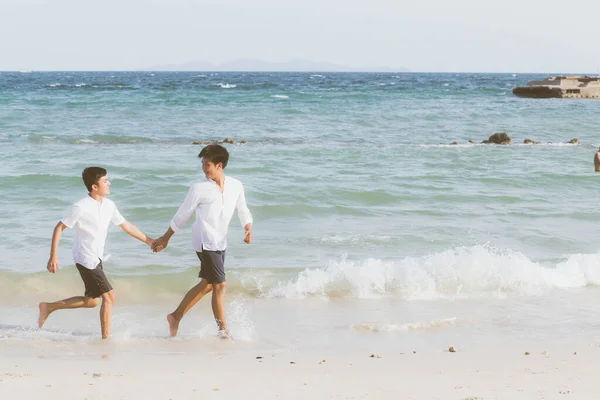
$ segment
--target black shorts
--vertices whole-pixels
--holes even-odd
[[[221,251],[212,251],[204,250],[201,252],[196,252],[200,260],[201,265],[199,277],[206,279],[208,283],[213,284],[222,283],[226,281],[226,277],[224,269],[225,250]]]
[[[104,273],[101,260],[98,265],[93,269],[89,269],[79,264],[75,264],[80,274],[85,286],[85,297],[93,298],[97,298],[113,289]]]

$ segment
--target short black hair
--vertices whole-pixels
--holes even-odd
[[[91,166],[93,167],[88,167],[83,170],[82,174],[82,178],[85,185],[89,192],[93,191],[92,190],[92,185],[98,184],[99,179],[107,175],[106,169],[99,167]]]
[[[200,153],[198,157],[203,158],[215,164],[222,163],[223,170],[227,166],[229,155],[227,149],[222,146],[218,144],[210,144],[203,148]]]

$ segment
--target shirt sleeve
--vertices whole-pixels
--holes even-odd
[[[81,208],[77,205],[73,205],[68,211],[61,221],[61,222],[69,228],[73,228],[73,227],[77,222],[81,216],[82,212]]]
[[[245,227],[248,223],[252,224],[253,220],[252,214],[248,208],[246,203],[244,189],[242,184],[241,189],[238,198],[236,206],[239,219],[242,227]]]
[[[170,226],[174,233],[182,228],[197,208],[197,207],[200,202],[200,197],[198,191],[195,186],[191,186],[183,202],[174,216],[171,221]]]
[[[111,221],[114,225],[118,226],[124,223],[126,220],[120,213],[116,206],[117,205],[115,205],[113,213],[111,217]]]

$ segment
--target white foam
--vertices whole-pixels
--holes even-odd
[[[246,305],[240,297],[236,298],[228,304],[227,312],[228,324],[234,339],[240,341],[251,341],[255,338],[256,334],[254,323],[247,310]]]
[[[426,321],[422,322],[400,323],[360,323],[351,325],[350,328],[357,331],[366,332],[404,332],[416,330],[425,330],[445,327],[446,326],[455,325],[457,320],[456,318],[445,318],[445,319]]]
[[[564,261],[554,265],[542,265],[519,252],[485,246],[455,248],[422,257],[408,257],[398,261],[387,261],[370,258],[365,260],[352,261],[344,257],[321,268],[304,269],[295,277],[286,281],[277,281],[267,287],[262,283],[258,288],[264,298],[303,298],[308,296],[327,297],[369,298],[392,297],[408,300],[429,300],[443,298],[476,298],[485,296],[498,298],[541,295],[553,290],[580,288],[590,285],[600,285],[600,254],[577,254],[568,256]]]
[[[367,242],[388,242],[393,241],[393,237],[385,235],[375,235],[371,234],[367,235],[359,234],[339,234],[337,235],[327,235],[321,238],[320,242],[324,244],[326,243],[333,244],[349,244],[353,245],[362,243]]]
[[[269,97],[283,99],[287,99],[290,97],[286,95],[273,95]]]
[[[228,84],[220,83],[216,85],[219,86],[224,89],[234,88],[238,86],[234,84]]]
[[[325,268],[307,269],[299,273],[298,277],[287,282],[278,282],[265,293],[266,297],[301,298],[308,296],[315,296],[326,297],[337,292],[348,297],[367,298],[380,297],[388,292],[387,284],[393,280],[393,264],[374,259],[369,259],[358,262],[347,261],[344,256],[340,262],[333,263]]]

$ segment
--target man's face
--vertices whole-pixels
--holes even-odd
[[[219,173],[222,169],[222,165],[221,163],[217,163],[216,165],[212,162],[203,158],[202,159],[202,169],[208,179],[213,179],[217,178]]]
[[[110,188],[111,184],[107,176],[104,176],[99,179],[97,184],[92,186],[93,189],[96,189],[97,194],[101,196],[106,196],[110,194]]]

